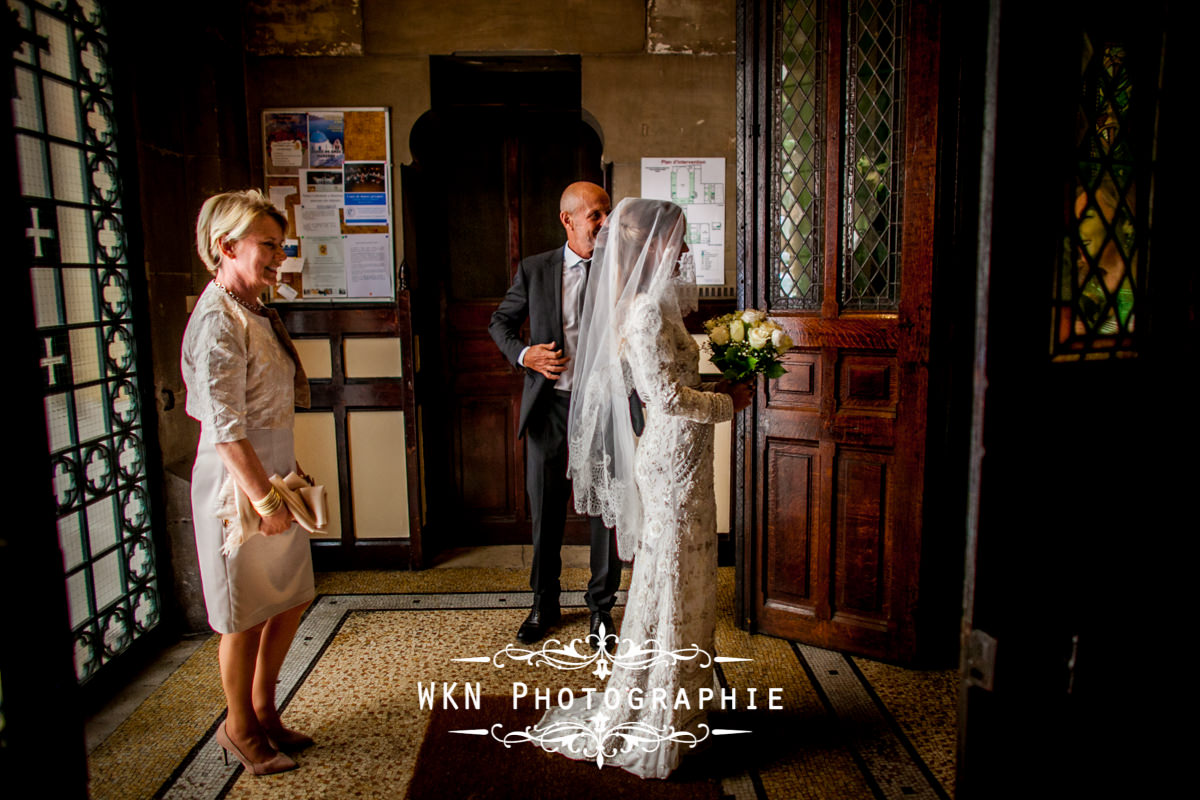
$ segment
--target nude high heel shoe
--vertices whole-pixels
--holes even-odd
[[[230,753],[252,774],[256,776],[271,775],[295,769],[299,766],[293,759],[283,753],[276,753],[274,757],[264,762],[253,762],[249,760],[229,737],[226,730],[226,725],[223,720],[215,733],[215,738],[218,744],[222,747],[224,760],[227,766]]]
[[[267,731],[268,741],[278,750],[284,752],[297,752],[315,744],[313,738],[303,733],[280,727],[279,731]]]

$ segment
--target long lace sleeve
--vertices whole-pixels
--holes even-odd
[[[698,385],[697,374],[686,375],[677,357],[675,339],[656,302],[642,296],[634,303],[624,327],[625,351],[636,387],[642,400],[650,407],[659,412],[684,418],[697,423],[714,423],[729,420],[733,415],[732,399],[728,394],[703,391],[692,387]]]

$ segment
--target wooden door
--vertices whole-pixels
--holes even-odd
[[[930,4],[786,2],[745,4],[742,38],[743,129],[747,135],[743,160],[745,250],[740,303],[768,309],[797,343],[784,359],[787,376],[760,385],[753,415],[743,429],[745,475],[743,544],[744,612],[753,629],[828,647],[904,661],[915,655],[914,619],[920,570],[939,107],[938,7]]]
[[[601,181],[599,136],[581,118],[579,103],[579,61],[577,57],[541,57],[530,59],[434,58],[432,69],[435,108],[419,121],[412,136],[418,195],[405,198],[416,213],[415,256],[418,279],[416,317],[422,356],[418,390],[424,451],[427,523],[436,529],[437,545],[528,543],[530,533],[524,481],[524,442],[516,437],[523,375],[506,362],[486,330],[492,314],[506,292],[521,258],[563,245],[566,238],[557,214],[561,190],[575,180]],[[567,539],[587,536],[583,520],[573,518],[568,522]]]

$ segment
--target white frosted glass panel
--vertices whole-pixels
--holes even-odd
[[[68,395],[64,393],[45,396],[45,402],[47,429],[50,448],[52,452],[57,452],[71,445],[72,441],[71,430],[69,422]]]
[[[98,329],[94,328],[72,329],[69,333],[72,367],[75,384],[79,384],[96,380],[101,377],[98,350]]]
[[[93,578],[96,601],[98,611],[103,609],[119,598],[123,592],[123,588],[120,573],[120,550],[117,550],[93,563]]]
[[[315,479],[316,483],[325,485],[327,493],[327,503],[329,515],[329,524],[321,538],[339,539],[341,535],[340,512],[340,498],[338,483],[335,423],[333,413],[323,412],[296,414],[294,428],[295,450],[296,457],[302,468]]]
[[[79,514],[72,514],[59,520],[57,524],[60,546],[63,556],[64,570],[69,571],[83,562],[83,551],[79,518]]]
[[[89,617],[89,606],[87,598],[86,577],[83,571],[67,577],[68,600],[70,624],[73,629]]]
[[[331,370],[331,347],[328,339],[293,339],[295,345],[306,374],[311,379],[330,379],[332,375]]]
[[[344,338],[344,359],[346,378],[400,377],[402,365],[400,339],[392,338],[372,337],[374,338]]]
[[[16,93],[12,100],[13,114],[13,123],[15,127],[37,131],[41,131],[41,119],[37,99],[36,88],[37,84],[33,72],[18,67],[15,72]]]
[[[81,137],[75,87],[45,77],[42,82],[47,130],[49,134],[73,141],[79,141]]]
[[[23,135],[17,135],[17,144],[21,191],[24,196],[48,198],[50,195],[49,182],[47,176],[43,145],[39,140]],[[36,225],[32,219],[27,221],[33,229],[52,221],[38,219]],[[35,247],[39,246],[39,241],[35,239]]]
[[[38,34],[47,38],[49,45],[48,53],[45,49],[38,50],[38,59],[41,66],[46,70],[67,78],[73,77],[73,60],[68,26],[59,20],[39,11],[36,15],[36,26]]]
[[[94,322],[98,320],[97,307],[92,269],[62,269],[61,274],[63,289],[63,298],[66,309],[67,323],[74,324]]]
[[[60,261],[65,264],[91,264],[90,228],[86,211],[78,208],[60,206],[58,210],[58,230],[60,241]]]
[[[74,391],[77,428],[80,441],[84,442],[107,433],[102,390],[99,384]]]
[[[50,156],[54,191],[56,199],[81,203],[86,201],[84,178],[85,164],[82,151],[78,148],[56,143],[50,143]]]
[[[347,414],[347,433],[349,440],[351,479],[355,520],[355,535],[356,539],[404,537],[409,536],[406,459],[403,412],[393,411],[368,412],[362,411]]]
[[[32,268],[31,273],[31,279],[34,301],[35,323],[38,328],[59,325],[63,323],[56,297],[56,283],[55,279],[57,270],[52,268]]]
[[[94,503],[87,507],[87,520],[90,549],[93,556],[114,545],[118,539],[114,515],[116,511],[116,497],[109,497]]]

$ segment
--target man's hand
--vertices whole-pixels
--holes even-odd
[[[569,361],[561,349],[556,349],[556,342],[531,345],[524,355],[523,362],[524,366],[541,374],[550,380],[557,380]]]

